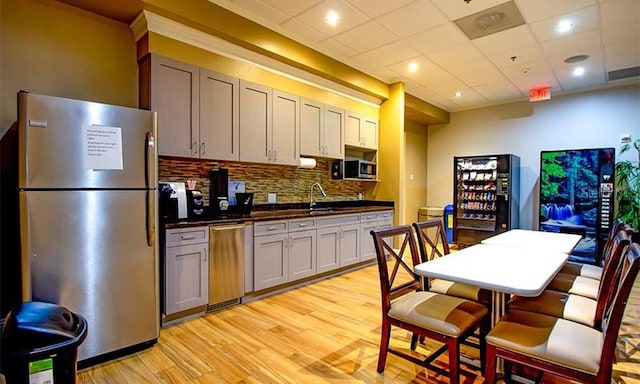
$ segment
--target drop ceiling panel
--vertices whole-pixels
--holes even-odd
[[[366,22],[370,19],[367,16],[346,2],[338,0],[326,0],[305,11],[296,17],[299,21],[329,36],[334,36]],[[325,17],[329,11],[333,11],[338,12],[340,16],[339,23],[335,26],[331,26],[325,22]]]
[[[600,41],[600,37],[598,31],[590,31],[583,33],[569,36],[541,43],[541,47],[545,55],[553,57],[562,56],[568,57],[576,55],[585,54],[585,52],[593,52],[599,50],[601,46]]]
[[[395,37],[390,32],[374,21],[370,21],[345,32],[335,36],[335,39],[358,53],[362,53],[387,44],[395,40]]]
[[[319,42],[328,38],[328,35],[319,31],[296,19],[289,19],[281,25],[283,33],[300,42],[304,44],[305,42],[315,44]]]
[[[410,45],[403,41],[398,40],[392,43],[374,49],[367,52],[350,57],[350,59],[360,65],[367,66],[373,65],[378,66],[382,65],[386,66],[418,57],[420,53]]]
[[[388,29],[398,36],[404,38],[447,22],[447,18],[436,8],[433,5],[430,0],[418,0],[395,10],[385,15],[378,17],[377,20]]]
[[[493,62],[498,68],[502,68],[521,65],[523,63],[544,59],[543,53],[538,44],[534,44],[526,47],[517,48],[494,54],[488,56],[489,60]]]
[[[492,62],[484,58],[480,58],[471,61],[447,66],[446,70],[451,74],[461,80],[466,84],[472,86],[477,86],[483,84],[506,80],[500,71],[495,66]]]
[[[532,30],[538,41],[543,42],[564,37],[568,35],[574,35],[593,30],[598,30],[599,26],[599,14],[597,5],[583,8],[570,13],[558,15],[541,21],[530,24]],[[568,33],[562,33],[557,31],[557,26],[559,22],[565,20],[570,21],[572,25],[572,30]]]
[[[315,5],[320,3],[323,0],[299,0],[293,1],[271,0],[232,0],[237,3],[241,1],[248,3],[262,2],[279,11],[291,17],[297,15],[302,12],[311,8]]]
[[[520,10],[526,22],[531,23],[546,19],[552,16],[571,12],[581,8],[597,4],[597,0],[515,0],[516,4]]]
[[[636,0],[612,0],[601,4],[602,23],[603,39],[604,43],[614,43],[640,37],[640,1]]]
[[[453,20],[461,18],[484,10],[510,1],[507,0],[477,0],[467,3],[461,0],[460,1],[448,0],[432,0],[435,5],[450,19]]]
[[[572,68],[560,71],[555,71],[561,86],[565,90],[572,90],[595,85],[604,82],[605,78],[605,72],[601,66],[586,66],[585,75],[578,77],[574,76]]]
[[[468,38],[462,33],[454,23],[450,22],[430,29],[410,37],[406,39],[412,46],[422,53],[427,55],[433,52],[449,47],[461,44],[467,42]]]
[[[516,87],[508,81],[503,80],[495,82],[492,83],[484,84],[474,87],[477,92],[492,102],[499,102],[505,100],[511,99],[515,99],[523,96],[522,92]]]
[[[357,51],[344,44],[336,39],[328,38],[319,43],[319,45],[323,51],[331,54],[331,56],[337,56],[341,58],[347,58],[357,54]]]
[[[482,37],[474,40],[472,42],[480,51],[487,55],[491,55],[499,52],[503,52],[507,50],[515,50],[521,47],[531,46],[538,43],[535,39],[528,26],[523,25],[491,35]]]
[[[470,42],[466,42],[449,48],[447,48],[434,52],[429,56],[431,60],[443,67],[452,64],[463,62],[482,57],[482,55],[478,49]]]
[[[286,13],[279,10],[275,7],[269,5],[261,1],[255,0],[234,0],[234,6],[238,7],[241,9],[254,15],[258,15],[262,18],[270,22],[275,24],[279,24],[287,19],[291,16]]]
[[[390,12],[396,9],[414,1],[415,0],[395,0],[391,1],[387,0],[348,0],[348,2],[365,14],[369,17],[374,18],[379,16]],[[271,0],[274,1],[278,1],[283,2],[282,0]]]
[[[608,72],[609,71],[640,66],[640,39],[635,39],[618,43],[608,44],[605,55],[605,60]]]

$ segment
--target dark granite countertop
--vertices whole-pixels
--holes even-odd
[[[323,201],[319,202],[315,205],[313,210],[309,210],[309,203],[258,204],[253,206],[250,214],[232,213],[216,217],[209,214],[207,209],[202,217],[195,218],[171,220],[161,220],[161,226],[166,229],[191,227],[195,226],[236,223],[261,221],[294,219],[299,218],[323,216],[342,214],[357,213],[388,210],[394,208],[394,203],[390,201],[360,200],[346,200],[342,201]]]

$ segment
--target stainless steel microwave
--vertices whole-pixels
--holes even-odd
[[[375,179],[377,174],[377,165],[372,162],[361,160],[345,160],[344,163],[344,178],[351,178]]]

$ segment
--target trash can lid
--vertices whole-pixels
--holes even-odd
[[[86,336],[87,326],[84,318],[59,305],[41,302],[27,302],[19,305],[8,314],[1,334],[2,344],[6,343],[5,347],[17,352],[51,347],[56,346],[81,343]]]

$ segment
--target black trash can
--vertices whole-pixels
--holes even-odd
[[[78,347],[85,340],[87,333],[87,324],[84,318],[59,305],[41,302],[26,302],[18,306],[8,314],[1,335],[0,371],[4,374],[7,383],[26,384],[30,382],[45,383],[50,382],[57,383],[76,383]]]

